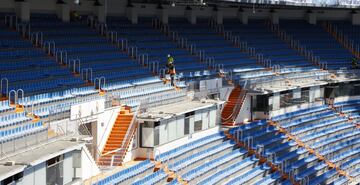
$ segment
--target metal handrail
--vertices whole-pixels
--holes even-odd
[[[245,100],[247,91],[245,90],[247,89],[242,89],[236,103],[236,105],[233,110],[232,114],[231,114],[226,118],[221,117],[222,121],[226,121],[225,122],[230,120],[231,119],[235,119],[235,114],[238,114],[241,109],[241,108],[243,105],[243,101]],[[244,83],[247,84],[247,82]],[[244,87],[246,86],[245,84]]]
[[[46,41],[43,43],[43,47],[45,51],[46,51],[48,55],[51,55],[52,53],[55,54],[56,46],[54,41]]]
[[[3,84],[5,81],[6,89],[5,96],[7,96],[9,91],[9,80],[5,77],[3,78],[1,78],[0,83],[0,95],[2,95],[3,91]]]
[[[76,116],[78,121],[79,121],[78,127],[81,128],[82,128],[83,131],[85,131],[85,134],[93,137],[92,133],[90,132],[86,126],[85,125],[84,127],[85,123],[82,119],[80,114],[77,114]],[[98,156],[101,156],[101,152],[98,147],[98,146],[95,145],[96,151]]]
[[[104,88],[106,85],[106,79],[103,75],[102,77],[98,77],[94,79],[94,83],[95,89],[97,89],[101,90],[103,86]],[[98,81],[98,88],[96,87],[97,83]],[[102,82],[104,83],[101,83]]]
[[[92,82],[93,78],[93,72],[92,68],[84,68],[86,69],[82,69],[81,72],[81,77],[85,80],[89,82]],[[85,78],[84,76],[85,74]]]

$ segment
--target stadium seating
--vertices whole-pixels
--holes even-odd
[[[335,38],[325,31],[321,26],[311,25],[305,21],[291,20],[285,20],[280,22],[280,29],[285,31],[291,36],[292,36],[294,40],[299,40],[300,44],[304,46],[314,54],[314,56],[318,56],[322,62],[326,62],[329,69],[338,69],[344,67],[351,67],[351,60],[353,57],[353,55],[339,43],[337,42]]]
[[[355,25],[353,24],[349,21],[332,21],[329,23],[335,26],[335,28],[334,29],[340,34],[345,37],[346,37],[351,43],[352,41],[355,46],[360,44],[360,38],[358,34],[360,29],[359,25]]]
[[[152,19],[140,17],[139,20],[139,24],[135,25],[131,24],[128,20],[123,17],[108,17],[108,29],[112,31],[116,31],[122,38],[126,38],[131,46],[136,46],[139,54],[146,54],[149,58],[149,63],[154,62],[159,62],[160,68],[165,68],[166,61],[167,59],[167,55],[170,54],[174,57],[176,66],[177,73],[185,78],[193,78],[196,72],[203,74],[203,70],[207,70],[206,64],[198,62],[198,58],[190,54],[190,51],[185,50],[180,48],[175,41],[172,41],[171,38],[163,34],[160,30],[156,30],[152,25]]]
[[[75,87],[83,84],[82,80],[71,75],[70,71],[61,67],[51,58],[46,55],[41,49],[33,47],[30,41],[25,40],[19,33],[10,30],[0,23],[0,36],[1,40],[0,45],[0,56],[1,60],[0,65],[0,78],[7,78],[9,81],[9,90],[23,89],[26,96],[38,93],[63,90]],[[4,87],[2,94],[6,94]]]
[[[279,177],[281,177],[280,173],[274,173],[270,172],[270,167],[265,164],[260,164],[258,159],[253,155],[249,156],[248,151],[243,148],[236,148],[233,140],[227,140],[223,132],[219,132],[214,134],[202,137],[170,150],[159,154],[155,156],[155,160],[167,166],[169,170],[181,176],[182,181],[185,181],[189,184],[213,184],[224,183],[231,184],[235,183],[240,184],[250,184],[254,183],[259,184],[269,184],[273,183],[282,184],[292,184],[288,181],[284,181]],[[146,177],[137,178],[133,178],[134,184],[144,183],[147,184],[155,184],[159,182],[166,182],[167,175],[161,170],[151,174],[146,174]],[[112,177],[108,177],[94,184],[98,184],[105,181],[110,183],[110,179],[115,179]],[[180,184],[180,182],[176,179],[168,183],[173,184]],[[111,181],[111,183],[117,183],[122,181]],[[119,173],[126,173],[123,171]]]
[[[286,172],[294,175],[295,180],[302,183],[305,179],[310,182],[316,182],[320,183],[329,180],[329,183],[334,181],[336,179],[331,179],[330,176],[338,177],[338,174],[336,174],[326,172],[327,166],[324,162],[318,161],[318,158],[314,155],[309,153],[307,149],[300,147],[300,149],[294,141],[286,142],[285,134],[277,133],[277,129],[267,126],[266,121],[259,121],[235,128],[230,130],[231,133],[242,140],[247,142],[252,149],[263,151],[262,153],[270,159],[273,163],[281,165]],[[294,125],[290,128],[286,128],[297,137],[298,137],[312,148],[319,151],[320,154],[327,157],[334,156],[332,159],[334,160],[338,158],[337,155],[345,155],[346,152],[351,152],[350,147],[357,147],[358,139],[352,140],[336,145],[337,143],[328,144],[325,148],[322,148],[309,144],[309,140],[303,139],[311,135],[303,136],[297,132],[303,128],[309,129],[306,127],[302,127],[299,125]],[[321,135],[317,133],[325,132],[326,128],[313,129],[312,132],[315,132],[314,136]],[[297,114],[301,117],[301,113],[313,111],[321,107],[317,107],[310,110],[301,110],[296,113],[292,113],[293,115]],[[328,140],[332,135],[328,133],[329,138],[325,137],[322,138],[318,137],[319,142],[312,142],[315,143],[320,143]],[[279,124],[281,125],[286,121],[282,120]],[[340,133],[344,134],[346,131],[341,130]],[[294,120],[294,118],[292,117],[287,120]],[[308,118],[303,114],[305,120]],[[348,124],[345,122],[339,122],[343,124]],[[314,130],[321,130],[316,133]],[[347,132],[351,132],[353,130],[347,130]],[[309,123],[301,123],[304,124],[310,124],[311,120]],[[351,155],[352,154],[347,154],[347,157]],[[318,120],[313,123],[316,124]],[[335,131],[336,126],[333,127]]]
[[[41,127],[42,126],[42,122],[38,122],[36,123],[24,124],[24,125],[9,129],[4,129],[0,130],[1,141],[7,140],[14,137],[24,135],[25,133],[32,132],[37,129]]]
[[[58,51],[66,51],[68,56],[68,61],[75,59],[79,59],[80,61],[81,70],[83,69],[92,68],[93,72],[93,79],[101,77],[105,77],[107,83],[115,82],[118,81],[133,80],[151,76],[147,69],[140,67],[137,63],[130,59],[128,55],[120,50],[116,45],[110,44],[106,38],[100,36],[100,34],[96,31],[87,26],[86,22],[82,21],[69,23],[64,23],[55,16],[43,15],[34,15],[31,20],[31,27],[33,32],[41,31],[44,36],[44,41],[51,41],[55,42],[57,52]],[[76,73],[82,73],[77,68]],[[61,30],[57,29],[61,27]]]
[[[141,162],[138,164],[126,169],[113,174],[101,180],[94,184],[92,185],[108,185],[118,183],[126,184],[127,183],[132,183],[135,179],[139,179],[144,178],[147,174],[151,174],[152,173],[155,166],[156,165],[149,160],[144,160],[146,161]]]
[[[360,100],[349,100],[351,101],[347,101],[337,102],[333,104],[333,105],[336,109],[342,113],[343,113],[347,114],[350,118],[356,121],[359,120],[360,116],[360,110],[359,103],[360,105]]]
[[[181,101],[187,98],[186,85],[184,81],[178,81],[176,90],[170,85],[165,83],[149,69],[150,64],[140,64],[138,56],[143,54],[149,57],[149,62],[159,62],[159,68],[165,68],[167,53],[174,56],[179,76],[187,80],[214,77],[217,73],[215,65],[199,60],[199,56],[180,46],[172,34],[185,39],[199,51],[204,51],[206,57],[214,59],[216,64],[223,64],[224,68],[234,74],[236,80],[254,80],[252,84],[257,84],[257,80],[280,81],[312,78],[316,80],[329,75],[329,71],[321,71],[295,50],[290,47],[267,28],[264,21],[250,20],[248,25],[239,24],[238,20],[224,20],[224,31],[229,31],[266,58],[271,60],[273,65],[281,65],[280,71],[276,72],[258,64],[254,56],[242,51],[223,35],[214,30],[209,24],[209,19],[197,18],[197,24],[190,24],[186,18],[169,18],[169,32],[154,27],[152,18],[139,17],[139,24],[133,24],[124,17],[107,17],[106,31],[117,31],[116,41],[109,41],[109,33],[102,35],[87,25],[85,19],[67,23],[63,22],[54,14],[31,14],[31,33],[42,33],[46,42],[55,42],[56,50],[51,56],[17,33],[0,24],[0,78],[9,78],[10,90],[23,89],[26,94],[18,100],[20,110],[8,100],[0,100],[0,132],[1,154],[16,149],[15,144],[23,139],[40,133],[48,136],[50,124],[45,124],[44,120],[60,114],[62,119],[69,118],[71,107],[77,103],[102,99],[107,106],[119,103],[135,108],[143,104],[150,107]],[[153,156],[153,161],[145,160],[133,166],[111,174],[98,181],[93,185],[128,184],[140,185],[147,184],[180,184],[184,181],[189,184],[294,184],[348,184],[349,177],[360,178],[360,130],[358,129],[360,117],[360,100],[347,100],[328,105],[315,106],[281,114],[269,116],[267,120],[259,120],[230,128],[221,128],[220,132],[190,140],[186,143]],[[282,20],[279,28],[285,31],[328,65],[329,69],[338,69],[342,67],[349,67],[349,59],[354,56],[348,51],[320,26],[311,25],[304,21]],[[137,47],[137,57],[132,56],[118,46],[116,42],[126,38],[130,47]],[[356,32],[344,23],[336,22],[354,41],[360,41]],[[107,80],[100,89],[109,94],[99,96],[99,90],[94,88],[94,79],[103,77]],[[57,62],[54,55],[61,51],[67,52],[66,66]],[[83,69],[92,69],[93,75],[90,81],[84,81],[82,73]],[[80,70],[67,62],[80,59]]]
[[[343,170],[350,174],[353,173],[356,175],[356,164],[358,164],[358,159],[359,155],[355,153],[358,152],[360,145],[360,133],[359,129],[354,129],[355,125],[351,122],[349,122],[346,116],[341,116],[332,110],[327,109],[323,106],[299,110],[298,111],[275,117],[272,119],[279,122],[281,126],[282,126],[288,130],[311,148],[317,151],[321,155],[328,159]],[[315,183],[321,180],[330,179],[334,178],[334,172],[330,170],[314,180]],[[336,107],[356,104],[358,100],[350,100],[352,101],[338,102],[333,105]],[[344,178],[333,183],[343,183]],[[323,165],[314,167],[314,171],[315,169],[323,168]]]
[[[195,45],[198,51],[203,50],[206,56],[210,58],[214,58],[216,64],[223,64],[225,69],[231,70],[236,73],[241,73],[241,78],[253,78],[272,75],[273,73],[266,71],[262,71],[265,69],[263,66],[257,65],[255,59],[251,58],[249,54],[240,51],[240,48],[235,47],[230,41],[226,39],[210,28],[208,19],[198,19],[195,25],[189,23],[186,19],[182,18],[169,18],[169,29],[176,32],[182,37],[188,40],[188,42]]]
[[[167,174],[161,169],[154,173],[147,176],[132,183],[132,185],[145,185],[160,184],[164,184],[166,182],[167,178]]]
[[[266,27],[265,21],[259,20],[261,21],[252,20],[246,25],[240,23],[239,20],[231,19],[224,19],[224,31],[231,31],[233,36],[238,36],[242,42],[246,42],[248,46],[255,48],[257,53],[263,54],[264,58],[270,59],[273,65],[280,65],[283,73],[290,72],[294,70],[298,70],[298,72],[306,71],[311,70],[317,70],[317,68],[304,57],[300,55],[297,51],[293,49],[283,41],[279,38]]]
[[[9,100],[3,100],[5,101],[0,101],[0,113],[5,112],[10,110],[14,110],[14,107],[10,107],[10,103]]]

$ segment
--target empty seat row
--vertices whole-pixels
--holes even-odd
[[[120,171],[109,176],[95,183],[92,184],[95,185],[101,185],[122,184],[130,183],[134,182],[135,178],[138,177],[143,177],[152,172],[152,171],[155,166],[156,165],[149,160],[146,160],[142,162],[133,166]]]

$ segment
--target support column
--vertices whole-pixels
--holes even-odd
[[[138,14],[135,7],[127,7],[126,10],[127,17],[131,22],[133,24],[137,24],[138,22]]]
[[[351,14],[351,19],[353,20],[351,20],[353,25],[360,25],[360,14],[356,13],[352,13],[354,14]]]
[[[68,4],[58,4],[57,3],[56,8],[57,17],[63,21],[64,22],[69,22],[70,20],[70,9]]]
[[[316,13],[310,12],[309,13],[308,12],[306,16],[308,23],[309,23],[313,25],[316,25],[317,23],[317,17]]]
[[[223,24],[223,15],[222,11],[218,10],[217,10],[213,12],[213,17],[217,24]]]
[[[248,23],[248,17],[249,13],[243,10],[242,10],[238,11],[238,12],[237,16],[241,23],[245,25],[249,24]]]
[[[270,18],[272,23],[275,24],[279,24],[279,13],[274,10],[271,12],[270,13]]]
[[[321,98],[321,90],[320,86],[312,86],[314,87],[310,87],[309,94],[309,101],[310,103],[315,102],[317,98]]]
[[[106,15],[105,6],[103,5],[94,5],[94,13],[97,17],[99,22],[102,23],[106,23]]]
[[[30,20],[30,7],[29,2],[24,1],[22,2],[15,2],[15,11],[16,15],[21,21],[22,22],[29,22]]]
[[[277,92],[273,94],[272,100],[272,104],[273,108],[272,110],[279,110],[280,108],[280,94],[281,93]]]
[[[191,24],[196,24],[197,22],[197,18],[196,14],[194,10],[190,9],[187,8],[185,11],[185,16]]]
[[[158,9],[158,11],[157,15],[159,20],[164,24],[168,24],[168,9],[164,8],[162,9]]]

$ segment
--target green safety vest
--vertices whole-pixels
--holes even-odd
[[[167,63],[169,64],[174,62],[174,61],[173,57],[168,57]]]

